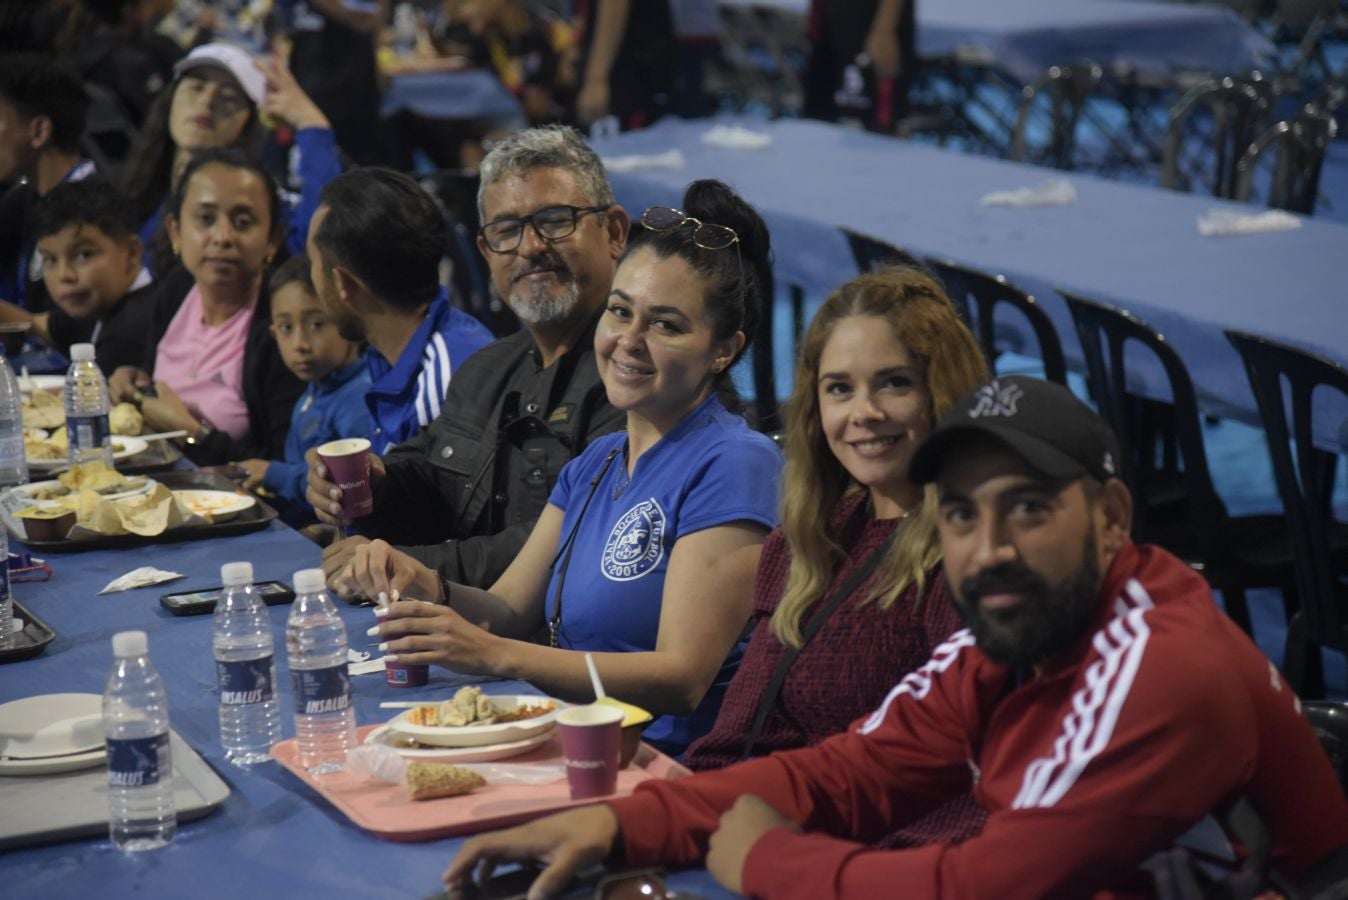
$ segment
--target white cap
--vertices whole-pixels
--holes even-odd
[[[326,578],[321,567],[296,571],[294,575],[294,584],[297,593],[306,594],[319,592],[326,589]]]
[[[229,586],[251,585],[254,577],[254,570],[251,562],[231,562],[221,566],[221,578],[224,585]]]
[[[77,361],[90,361],[95,359],[95,346],[91,343],[76,343],[71,345],[69,355],[72,362]]]
[[[175,65],[174,70],[176,76],[180,76],[187,71],[204,66],[214,66],[222,68],[229,72],[256,107],[261,107],[265,97],[266,79],[250,55],[240,47],[224,43],[211,43],[197,47]]]
[[[115,657],[122,658],[143,656],[147,653],[148,641],[146,632],[139,630],[130,630],[117,633],[112,637],[112,644]]]

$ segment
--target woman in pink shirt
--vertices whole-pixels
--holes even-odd
[[[160,283],[144,368],[121,366],[109,380],[113,400],[138,402],[150,429],[187,431],[187,454],[198,464],[214,464],[244,458],[279,458],[283,451],[291,410],[303,386],[284,365],[268,329],[270,311],[264,275],[285,234],[279,194],[273,181],[259,163],[237,150],[207,150],[191,160],[170,199],[166,226],[180,264]]]

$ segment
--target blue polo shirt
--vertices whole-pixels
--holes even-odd
[[[394,446],[410,438],[438,416],[453,372],[466,358],[495,339],[489,330],[470,315],[451,306],[443,287],[394,366],[372,348],[366,353],[372,384],[365,400],[374,426],[370,434],[373,451],[381,455]]]
[[[676,542],[685,534],[738,521],[755,522],[770,530],[778,524],[778,482],[783,460],[776,446],[727,409],[712,395],[639,458],[629,481],[622,451],[604,473],[578,526],[576,521],[590,491],[590,481],[600,472],[610,451],[625,447],[627,436],[623,431],[598,438],[578,457],[564,467],[549,502],[563,510],[562,543],[574,532],[575,545],[564,585],[558,645],[576,650],[637,652],[655,649],[667,567]],[[643,738],[670,755],[680,755],[689,743],[710,729],[744,647],[741,642],[732,651],[700,705],[691,716],[661,716],[647,728]],[[559,554],[545,597],[545,617],[553,615]]]
[[[312,508],[305,500],[307,465],[303,456],[309,449],[334,440],[367,435],[370,430],[370,418],[363,399],[372,382],[365,359],[358,358],[315,382],[310,382],[294,407],[285,446],[285,459],[272,461],[263,480],[263,486],[276,497],[283,519],[292,525],[305,524],[314,518]]]

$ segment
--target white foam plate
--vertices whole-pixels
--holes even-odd
[[[363,743],[370,745],[380,745],[392,747],[404,758],[414,761],[453,763],[483,762],[504,759],[521,755],[551,739],[552,730],[548,729],[519,740],[479,746],[461,747],[410,747],[405,744],[403,736],[390,730],[388,725],[377,727],[367,735]]]
[[[222,522],[255,505],[256,500],[255,496],[228,491],[204,489],[174,490],[174,497],[185,507],[198,515],[209,514],[215,522]]]
[[[520,721],[488,725],[471,725],[455,727],[434,727],[413,724],[406,720],[413,710],[406,710],[387,723],[387,727],[394,732],[405,735],[420,743],[446,747],[478,747],[522,740],[552,730],[559,711],[565,706],[555,699],[539,695],[490,695],[490,700],[499,707],[508,708],[523,704],[534,705],[551,702],[554,706],[552,711],[541,716]]]
[[[11,489],[15,494],[31,496],[41,489],[60,486],[60,482],[55,479],[15,486]],[[156,483],[153,479],[145,478],[142,485],[130,490],[102,496],[105,500],[115,500],[147,493],[153,488]],[[57,502],[67,497],[61,497],[54,500],[33,500],[34,503],[42,503]]]
[[[101,764],[105,757],[101,719],[101,698],[98,694],[64,693],[30,697],[0,705],[0,775],[35,775],[77,770]]]
[[[64,390],[65,375],[59,374],[47,374],[45,375],[30,375],[26,378],[20,377],[19,382],[21,391],[37,390],[58,391]]]
[[[111,441],[113,448],[113,460],[118,461],[142,452],[147,449],[148,443],[139,437],[125,436],[112,436]],[[35,459],[28,457],[26,461],[30,469],[46,470],[68,467],[68,459],[64,457],[55,460]]]

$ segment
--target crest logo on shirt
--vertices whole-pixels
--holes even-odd
[[[665,514],[653,497],[634,506],[620,518],[612,530],[604,548],[600,568],[607,579],[617,581],[630,581],[641,577],[656,567],[664,555],[663,538],[666,522]]]

